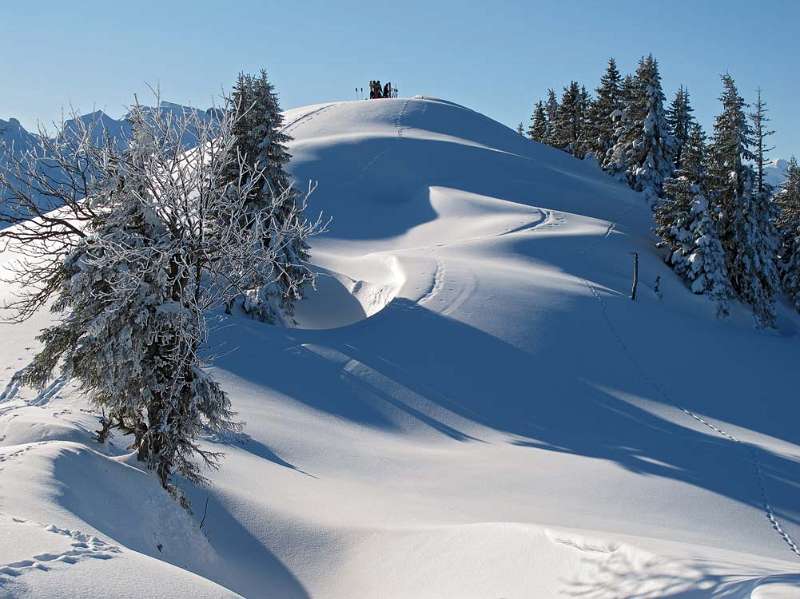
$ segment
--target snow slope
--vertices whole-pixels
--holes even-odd
[[[800,595],[800,499],[798,317],[782,307],[777,331],[755,331],[746,309],[720,322],[707,300],[691,295],[661,261],[652,245],[644,200],[587,164],[528,140],[478,113],[444,100],[417,98],[325,104],[287,112],[297,181],[319,181],[311,206],[334,218],[330,232],[313,243],[313,258],[322,271],[317,289],[298,308],[299,329],[276,329],[239,317],[214,316],[215,370],[247,427],[240,437],[205,440],[227,456],[210,489],[188,489],[196,513],[188,517],[126,453],[122,437],[103,448],[90,440],[96,422],[80,392],[63,380],[42,391],[20,388],[12,377],[35,350],[34,334],[49,318],[44,313],[24,325],[0,325],[0,516],[0,595],[51,597],[94,593],[107,596],[388,597],[790,597]],[[640,298],[628,300],[633,250],[640,253]],[[661,298],[652,290],[660,276]]]

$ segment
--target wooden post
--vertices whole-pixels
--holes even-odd
[[[637,252],[633,252],[634,260],[633,277],[633,281],[630,298],[634,301],[636,300],[637,291],[638,283],[638,267],[639,261]]]

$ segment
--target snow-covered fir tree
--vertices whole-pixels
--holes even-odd
[[[623,84],[625,104],[615,132],[615,144],[606,165],[611,172],[624,176],[633,189],[644,192],[652,201],[663,194],[663,182],[671,176],[673,167],[672,161],[673,145],[664,109],[664,98],[657,61],[650,55],[640,60],[634,80]]]
[[[52,189],[65,204],[65,212],[78,218],[71,224],[45,219],[23,225],[24,237],[13,231],[4,237],[23,249],[25,258],[17,270],[22,296],[11,308],[21,320],[31,315],[31,309],[50,303],[56,320],[40,334],[41,348],[23,374],[22,381],[42,387],[57,369],[83,386],[96,407],[104,411],[99,438],[103,442],[114,428],[133,436],[133,447],[142,463],[156,472],[163,487],[188,506],[172,479],[177,472],[191,482],[203,482],[202,466],[216,466],[220,455],[201,448],[198,436],[236,430],[227,396],[205,369],[199,354],[207,338],[206,313],[255,284],[268,285],[275,276],[276,248],[262,242],[275,228],[275,216],[283,206],[281,197],[257,207],[251,203],[253,189],[261,189],[264,171],[253,171],[238,159],[232,116],[224,115],[219,122],[208,122],[190,111],[174,118],[158,112],[150,114],[138,104],[128,113],[134,129],[128,150],[120,152],[111,140],[100,149],[90,144],[96,132],[80,124],[70,143],[51,146],[50,158],[55,164],[75,165],[76,185],[83,185],[81,202],[76,202],[69,186]],[[25,187],[43,177],[35,168],[20,178],[19,198]],[[314,233],[316,226],[295,221],[296,235],[303,239]],[[182,142],[191,130],[199,144],[186,153]],[[51,259],[53,239],[68,250],[55,261]],[[240,170],[233,183],[228,176],[233,168]]]
[[[303,240],[289,235],[299,224],[291,219],[305,219],[301,210],[297,210],[299,192],[294,188],[286,167],[291,158],[286,146],[291,138],[282,132],[283,118],[276,93],[263,69],[257,76],[240,74],[233,91],[233,110],[243,122],[237,127],[236,134],[238,150],[252,171],[263,171],[263,185],[254,191],[250,202],[255,206],[270,205],[273,197],[282,197],[283,204],[274,215],[275,223],[264,243],[275,248],[278,258],[274,266],[277,276],[268,285],[251,289],[244,296],[242,303],[244,311],[269,323],[292,324],[294,303],[302,298],[304,285],[314,277],[308,265],[308,248]]]
[[[667,249],[665,260],[687,283],[694,294],[704,294],[717,303],[719,317],[728,314],[728,301],[732,294],[727,273],[724,250],[720,241],[716,215],[703,193],[705,142],[700,124],[693,123],[685,142],[681,160],[674,177],[664,181],[664,196],[656,205],[654,212],[656,232],[660,239],[659,246]]]
[[[765,181],[764,169],[768,159],[768,154],[773,148],[768,146],[767,138],[776,133],[768,128],[768,124],[770,120],[767,114],[766,102],[762,98],[761,88],[757,89],[757,96],[756,101],[753,105],[753,111],[749,114],[753,139],[753,159],[755,174],[755,191],[758,193],[767,193],[771,191]]]
[[[548,126],[548,122],[547,115],[543,101],[538,101],[535,106],[531,119],[530,126],[528,130],[528,136],[533,140],[542,143],[544,143],[547,136]]]
[[[776,224],[780,238],[779,255],[779,261],[783,288],[795,308],[800,312],[800,166],[793,156],[789,161],[785,180],[774,197],[777,213]]]
[[[592,152],[600,164],[603,164],[607,153],[613,145],[614,139],[615,117],[618,117],[622,106],[621,88],[622,80],[614,58],[610,58],[606,70],[596,91],[596,99],[592,102],[587,114],[587,123],[585,136],[588,146],[587,151]]]
[[[687,142],[692,130],[692,125],[694,121],[693,114],[693,109],[691,105],[688,90],[681,85],[676,93],[674,98],[666,112],[666,119],[669,129],[674,141],[674,164],[676,169],[679,168],[682,162],[682,151]]]
[[[618,110],[612,113],[613,128],[611,142],[611,146],[606,153],[601,163],[603,169],[616,177],[627,182],[626,154],[622,151],[625,146],[625,140],[633,126],[634,109],[636,94],[636,80],[630,73],[624,77],[620,86],[620,106]]]
[[[524,126],[522,122],[519,122],[517,127],[516,130],[519,135],[524,136],[525,136],[525,131]]]
[[[727,74],[722,76],[723,92],[720,98],[723,106],[722,112],[715,120],[713,137],[709,153],[708,186],[711,200],[720,214],[720,236],[726,256],[726,264],[732,288],[740,300],[751,305],[758,326],[772,326],[775,318],[774,296],[781,286],[776,261],[778,240],[774,225],[773,205],[766,193],[756,191],[753,170],[746,162],[753,159],[751,131],[744,111],[746,104],[739,94],[732,76]]]

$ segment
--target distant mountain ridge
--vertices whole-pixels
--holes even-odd
[[[127,113],[119,119],[115,119],[101,110],[97,110],[65,121],[61,135],[66,135],[76,130],[79,121],[92,126],[94,142],[99,144],[106,135],[115,140],[119,149],[127,145],[132,129],[132,124]],[[20,156],[36,148],[41,140],[40,134],[27,131],[18,119],[12,117],[7,121],[0,119],[0,170],[7,168],[12,155]],[[147,118],[159,112],[166,116],[178,117],[187,113],[194,114],[204,121],[212,119],[217,109],[211,108],[204,110],[163,101],[156,107],[145,107],[144,111]],[[181,141],[183,146],[187,148],[194,146],[198,137],[191,131],[187,131]],[[48,204],[47,198],[41,198],[40,206]],[[0,191],[0,202],[4,196]]]
[[[776,188],[782,184],[786,175],[788,167],[788,160],[782,159],[774,159],[769,162],[765,169],[765,174],[766,182]]]
[[[129,137],[131,129],[131,122],[127,113],[119,119],[115,119],[101,109],[64,121],[64,131],[74,130],[77,121],[93,124],[97,126],[98,131],[104,131],[112,137],[123,142]],[[39,138],[38,132],[28,132],[18,119],[12,117],[7,121],[0,119],[0,165],[9,148],[13,147],[15,153],[23,152],[33,147]],[[157,111],[177,116],[187,112],[196,114],[203,119],[210,119],[216,110],[212,108],[204,110],[165,101],[161,101],[158,107],[145,107],[145,112],[151,114]]]

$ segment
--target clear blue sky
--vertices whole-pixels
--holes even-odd
[[[729,70],[748,100],[761,85],[776,129],[774,158],[800,153],[800,8],[798,0],[693,0],[526,1],[418,0],[331,0],[273,1],[143,0],[137,2],[26,0],[4,0],[0,6],[0,118],[18,117],[26,127],[58,117],[62,107],[75,106],[86,112],[98,107],[118,117],[135,92],[144,93],[146,82],[160,84],[164,99],[203,107],[242,70],[268,69],[286,107],[354,97],[353,89],[375,78],[396,82],[401,95],[428,94],[462,103],[511,126],[528,118],[533,102],[549,87],[559,88],[573,78],[594,89],[610,55],[616,57],[622,70],[632,70],[641,54],[652,52],[659,59],[668,98],[680,83],[689,86],[700,122],[709,128],[718,105],[719,74]]]

